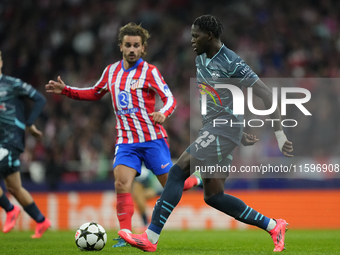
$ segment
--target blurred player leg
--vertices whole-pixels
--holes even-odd
[[[20,208],[18,206],[11,204],[7,197],[3,191],[1,187],[0,188],[0,207],[2,207],[6,212],[6,221],[3,228],[3,232],[6,233],[10,231],[15,225],[17,219],[20,212]]]
[[[22,187],[21,180],[19,172],[15,172],[5,178],[5,184],[8,191],[13,195],[23,208],[27,212],[31,218],[37,222],[35,233],[31,238],[40,238],[44,233],[51,225],[51,222],[46,218],[44,216],[36,205],[32,197],[26,189]]]

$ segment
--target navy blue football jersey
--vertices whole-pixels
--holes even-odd
[[[241,89],[244,87],[251,87],[259,78],[245,62],[234,52],[223,45],[218,52],[213,58],[209,59],[205,53],[198,56],[195,59],[197,71],[196,75],[197,79],[197,87],[206,84],[214,88],[215,84],[229,84],[234,85]],[[206,115],[202,115],[202,119],[203,125],[210,123],[215,119],[220,118],[233,121],[235,123],[243,123],[243,116],[233,114],[233,98],[232,94],[228,89],[222,88],[215,88],[216,91],[221,100],[222,105],[216,95],[213,95],[214,99],[208,95],[206,96],[207,102],[207,110]],[[226,136],[239,145],[242,135],[243,125],[232,125],[236,128],[219,129],[224,131],[222,135]],[[200,106],[201,104],[201,99],[202,95],[200,93]]]
[[[30,85],[24,82],[19,79],[4,75],[0,75],[0,147],[4,147],[16,149],[23,151],[25,146],[25,127],[32,125],[41,112],[46,102],[45,97]],[[34,101],[34,104],[30,113],[27,119],[25,117],[25,105],[24,98],[28,98]]]

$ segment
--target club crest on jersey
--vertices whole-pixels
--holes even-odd
[[[142,86],[143,86],[141,81],[140,80],[132,79],[130,83],[130,87],[133,91],[134,90],[138,88],[142,88]]]
[[[213,80],[217,80],[220,76],[220,74],[216,71],[214,71],[211,73]]]

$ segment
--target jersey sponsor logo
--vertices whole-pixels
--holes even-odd
[[[125,91],[120,91],[118,95],[118,103],[121,108],[127,108],[129,103],[129,97],[127,92]]]
[[[121,115],[135,113],[139,111],[139,108],[132,108],[130,109],[120,110],[116,112],[117,115]]]
[[[222,105],[222,102],[219,95],[215,89],[211,86],[205,83],[201,83],[203,84],[199,84],[198,87],[200,91],[200,92],[202,95],[207,94],[212,98],[215,104],[216,106],[217,104],[217,103],[214,97],[214,95],[218,98],[221,105]]]
[[[244,75],[249,71],[250,71],[250,70],[249,66],[245,66],[240,72],[243,76]]]
[[[133,79],[132,79],[130,83],[130,87],[133,91],[134,90],[138,88],[142,88],[143,86],[143,82],[139,80]]]

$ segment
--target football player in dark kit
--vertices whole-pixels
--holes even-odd
[[[37,222],[35,233],[31,238],[40,238],[51,225],[50,220],[44,217],[35,203],[32,197],[26,189],[22,187],[20,173],[20,163],[19,156],[24,151],[25,145],[25,129],[29,131],[34,137],[42,137],[42,132],[37,129],[33,123],[37,118],[41,112],[46,102],[45,97],[30,85],[24,82],[19,79],[8,76],[2,74],[1,70],[3,63],[0,51],[0,178],[3,179],[8,192],[12,194],[31,218]],[[14,227],[20,211],[20,207],[16,205],[12,205],[0,186],[0,205],[6,212],[6,221],[3,228],[3,232],[7,233]],[[25,118],[24,99],[27,98],[34,101],[31,111],[27,119]]]
[[[256,142],[256,138],[243,133],[243,125],[213,125],[213,119],[221,119],[236,123],[242,123],[243,116],[237,116],[233,114],[233,98],[229,90],[215,88],[223,104],[215,103],[211,98],[207,97],[207,113],[202,116],[203,124],[198,137],[180,157],[170,170],[167,182],[160,198],[155,205],[151,223],[146,231],[140,235],[118,232],[122,238],[133,246],[145,251],[156,251],[160,233],[171,213],[181,199],[184,182],[192,172],[190,170],[193,166],[216,165],[228,166],[232,160],[232,151],[240,144],[252,144]],[[258,77],[244,61],[234,52],[229,49],[221,42],[220,37],[223,27],[221,23],[216,17],[209,15],[204,15],[197,18],[191,27],[192,45],[197,54],[196,61],[197,72],[196,76],[198,84],[205,84],[211,87],[219,83],[224,83],[232,84],[240,88],[245,87],[252,87],[254,94],[262,99],[267,110],[272,106],[272,92]],[[204,190],[204,199],[207,204],[244,223],[256,226],[265,230],[270,234],[274,242],[274,251],[282,251],[284,247],[285,232],[288,224],[285,220],[269,218],[245,204],[242,200],[224,193],[224,185],[228,172],[224,176],[216,175],[202,175]],[[285,156],[290,157],[293,150],[292,143],[288,141],[282,129],[280,121],[276,121],[273,126],[274,132],[277,139],[279,148]],[[280,110],[276,109],[270,116],[274,119],[281,120]]]

